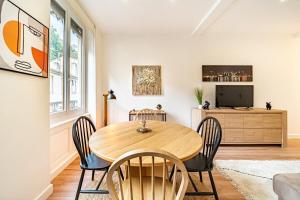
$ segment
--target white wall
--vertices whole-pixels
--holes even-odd
[[[52,189],[49,176],[49,79],[42,78],[0,70],[0,92],[1,96],[0,101],[0,158],[1,162],[0,173],[0,199],[11,200],[23,200],[36,199],[43,191],[46,196],[41,197],[41,199],[45,198]],[[49,27],[49,16],[50,0],[40,0],[37,7],[37,0],[14,0],[14,2],[26,11]]]
[[[300,125],[297,120],[300,116],[299,73],[300,75],[299,43],[296,39],[289,36],[275,36],[263,35],[259,36],[251,35],[216,35],[204,36],[196,38],[185,38],[157,36],[158,37],[105,35],[103,45],[104,52],[103,57],[104,66],[103,73],[104,88],[110,88],[114,90],[117,96],[117,101],[110,102],[110,121],[114,122],[128,120],[128,111],[134,108],[138,108],[149,107],[154,108],[159,102],[168,114],[168,120],[178,122],[189,126],[191,122],[191,108],[197,104],[193,95],[193,89],[197,86],[202,86],[204,90],[204,98],[210,101],[214,105],[214,91],[215,83],[201,83],[201,66],[210,64],[247,65],[253,65],[254,73],[254,82],[249,84],[255,84],[254,103],[255,107],[265,107],[265,101],[271,101],[275,108],[288,109],[289,121],[289,134],[300,134]],[[131,86],[131,66],[134,64],[160,64],[162,67],[162,78],[163,96],[146,96],[136,97],[132,95]]]
[[[57,126],[50,129],[50,177],[51,181],[53,179],[60,173],[78,156],[72,137],[72,126],[76,118],[74,118],[74,119]]]

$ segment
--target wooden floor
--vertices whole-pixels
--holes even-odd
[[[289,139],[288,142],[288,147],[283,149],[283,148],[276,146],[221,146],[216,156],[216,159],[223,160],[233,159],[244,160],[291,160],[300,159],[300,139]],[[76,159],[72,164],[68,166],[65,170],[54,179],[52,183],[54,184],[54,191],[48,200],[73,200],[77,188],[78,182],[80,176],[79,159]],[[214,171],[214,175],[219,196],[221,200],[240,200],[244,199],[242,195],[232,186],[230,182],[225,179],[218,171]],[[204,178],[204,183],[200,185],[198,178],[195,173],[193,174],[194,180],[196,180],[199,187],[209,189],[209,183],[207,175]],[[190,197],[185,199],[189,200],[196,199],[203,200],[210,199],[212,198],[200,197]],[[84,184],[88,182],[91,178],[91,173],[86,173],[86,176]]]

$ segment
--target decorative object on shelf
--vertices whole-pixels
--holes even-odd
[[[204,105],[201,107],[205,110],[209,110],[210,103],[207,101],[205,101]]]
[[[203,94],[203,90],[200,88],[195,88],[195,91],[194,91],[196,99],[197,99],[198,104],[198,108],[201,109],[202,107],[202,102]]]
[[[271,102],[266,102],[266,108],[267,110],[271,110],[272,108]]]
[[[49,40],[49,29],[44,25],[15,4],[8,0],[2,0],[0,4],[0,13],[1,17],[0,26],[1,33],[0,40],[0,69],[11,71],[47,78],[48,76],[48,68],[49,60],[48,62]]]
[[[109,90],[108,92],[103,94],[104,100],[104,126],[107,126],[108,111],[107,107],[108,109],[108,100],[116,100],[116,97],[113,90]]]
[[[140,95],[160,95],[162,94],[161,87],[161,66],[155,65],[133,65],[132,68],[132,94],[137,96]]]
[[[139,127],[137,130],[138,132],[143,133],[151,132],[152,130],[151,129],[146,127],[146,120],[142,120],[141,123],[142,123],[142,127]]]
[[[156,106],[157,110],[161,110],[162,109],[162,105],[160,104],[159,104]]]
[[[253,66],[251,65],[203,65],[202,68],[202,81],[205,82],[252,82],[253,80]]]

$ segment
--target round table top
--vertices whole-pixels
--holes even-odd
[[[89,144],[91,151],[101,158],[111,163],[124,153],[137,149],[155,149],[164,150],[173,154],[183,161],[187,160],[198,154],[202,147],[202,138],[198,133],[187,127],[174,123],[155,121],[147,121],[146,127],[151,128],[153,131],[146,133],[141,133],[137,132],[137,128],[141,127],[141,123],[138,121],[133,121],[129,122],[123,122],[109,125],[96,131],[91,137],[89,141]],[[151,159],[142,160],[144,164],[151,164]]]

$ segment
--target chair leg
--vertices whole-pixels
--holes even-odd
[[[120,175],[122,179],[123,180],[124,180],[124,176],[121,168],[120,169]]]
[[[94,181],[95,171],[96,170],[92,170],[92,179],[90,180]]]
[[[80,193],[83,181],[85,173],[85,169],[82,169],[82,171],[79,183],[78,188],[76,194],[75,200],[78,200]]]
[[[214,195],[215,199],[216,200],[218,200],[218,196],[214,181],[211,171],[208,171],[210,180]]]
[[[202,172],[199,172],[200,182],[203,182]]]
[[[169,178],[169,181],[173,180],[172,179],[173,173],[174,175],[175,165],[173,165]]]
[[[191,182],[193,187],[196,193],[197,192],[198,192],[197,186],[196,185],[192,179],[191,175],[188,173],[188,178],[189,176],[190,182]]]
[[[102,176],[96,188],[96,190],[98,190],[104,178],[107,173],[107,169]]]

